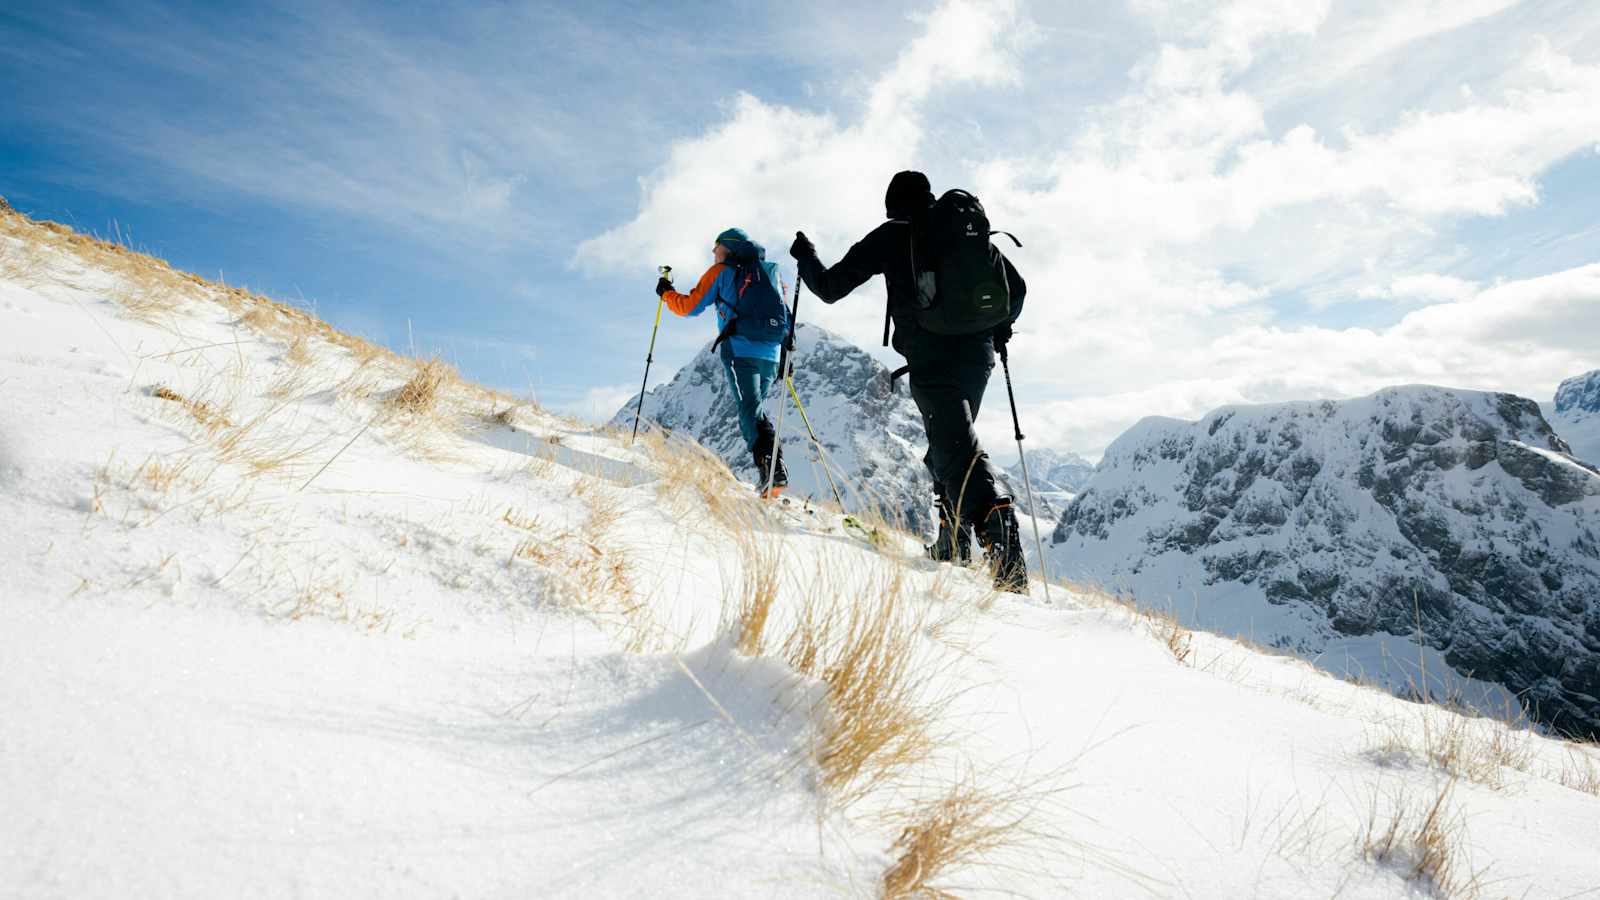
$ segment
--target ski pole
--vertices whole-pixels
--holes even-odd
[[[630,440],[630,447],[636,439],[644,401],[645,387],[648,382],[648,373],[653,360],[653,348],[656,338],[664,302],[664,294],[658,296],[658,303],[650,340],[643,380],[632,433]],[[657,268],[661,278],[670,278],[671,266],[662,265]]]
[[[831,473],[831,466],[825,449],[813,428],[795,387],[792,377],[786,377],[785,381],[787,388],[800,415],[810,438],[816,448],[831,490],[841,510],[849,517],[849,511],[846,507],[843,498]]]
[[[790,316],[790,328],[781,349],[777,378],[785,381],[789,380],[789,373],[785,370],[792,367],[790,352],[795,342],[795,332],[798,309],[803,282],[797,272],[797,277]],[[770,492],[775,475],[778,456],[781,451],[781,439],[785,408],[781,390],[779,391],[777,424],[775,429],[774,444],[768,466],[765,483]]]
[[[1023,445],[1024,436],[1021,431],[1009,368],[1007,347],[1003,343],[999,349],[1014,426],[1014,435],[1017,443],[1029,508],[1029,518],[1032,523],[1040,569],[1043,577],[1046,604],[1051,604],[1048,571],[1038,527],[1035,503]]]

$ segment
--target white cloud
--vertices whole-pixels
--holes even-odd
[[[641,181],[640,210],[631,221],[582,243],[573,262],[589,273],[668,262],[687,272],[708,259],[715,235],[730,225],[740,225],[768,244],[771,258],[781,259],[798,224],[822,247],[843,247],[862,234],[861,223],[881,219],[881,197],[891,175],[915,161],[924,132],[922,105],[938,89],[960,84],[992,86],[1020,78],[1013,48],[1030,35],[1018,22],[1012,0],[947,0],[926,17],[924,34],[909,44],[870,89],[861,119],[846,124],[830,113],[813,113],[767,103],[745,92],[733,98],[726,120],[701,136],[676,142],[660,170]]]
[[[1600,366],[1600,263],[1548,275],[1475,290],[1465,282],[1427,277],[1400,280],[1396,286],[1458,293],[1457,299],[1416,309],[1388,328],[1277,327],[1269,323],[1218,327],[1208,332],[1200,322],[1188,326],[1190,341],[1175,336],[1122,350],[1119,363],[1147,368],[1119,389],[1114,379],[1084,371],[1102,363],[1110,351],[1083,353],[1037,348],[1024,338],[1013,343],[1014,373],[1031,376],[1051,365],[1062,375],[1062,387],[1087,387],[1082,396],[1051,400],[1043,378],[1029,377],[1029,389],[1020,392],[1035,421],[1028,433],[1048,445],[1100,448],[1133,421],[1147,414],[1195,419],[1220,404],[1357,396],[1394,384],[1423,383],[1482,390],[1503,390],[1545,400],[1564,377]],[[984,434],[986,441],[1006,440],[1010,432],[986,411]]]
[[[1564,376],[1600,362],[1582,345],[1600,331],[1600,290],[1591,267],[1491,286],[1451,271],[1473,252],[1441,236],[1462,218],[1500,216],[1538,203],[1540,174],[1593,144],[1600,131],[1600,61],[1571,56],[1539,34],[1560,31],[1559,19],[1499,36],[1494,55],[1479,53],[1482,34],[1468,28],[1506,10],[1509,0],[1431,3],[1425,9],[1283,1],[1211,4],[1142,0],[1134,5],[1167,41],[1133,67],[1121,97],[1084,110],[1075,130],[1041,150],[954,160],[934,185],[965,184],[983,197],[994,222],[1021,235],[1027,247],[1013,253],[1031,288],[1012,358],[1027,431],[1035,440],[1092,452],[1146,413],[1195,417],[1218,404],[1363,394],[1388,384],[1420,381],[1540,394]],[[1005,36],[1029,26],[1009,6],[951,3],[929,16],[926,33],[883,72],[859,121],[778,106],[741,94],[723,123],[675,145],[668,162],[646,180],[637,217],[583,245],[577,261],[590,269],[671,254],[704,258],[714,232],[737,221],[760,229],[781,250],[795,224],[803,224],[830,260],[881,217],[878,199],[888,175],[930,153],[925,136],[939,87],[963,83],[979,97],[1004,102],[1009,87],[1050,79],[1050,46],[1020,48]],[[1438,44],[1458,40],[1461,54],[1514,60],[1462,90],[1423,93],[1427,105],[1365,107],[1359,119],[1284,120],[1273,98],[1334,89],[1381,54],[1396,57],[1423,40],[1435,42],[1429,60],[1452,58]],[[863,344],[876,337],[881,306],[843,304],[819,315]],[[979,427],[991,443],[1010,439],[1004,400],[991,398]],[[924,51],[954,41],[949,70],[924,63]],[[1024,54],[991,77],[973,60]],[[1327,61],[1327,69],[1308,76],[1300,59]],[[1365,328],[1346,326],[1363,300]],[[1437,81],[1442,70],[1417,70],[1414,78]]]

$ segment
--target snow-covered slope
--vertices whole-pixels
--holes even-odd
[[[873,508],[890,522],[902,522],[913,531],[929,532],[933,514],[932,480],[922,460],[927,446],[920,415],[902,378],[891,393],[889,369],[847,339],[804,321],[796,329],[795,387],[824,449],[836,483],[850,510]],[[644,402],[644,418],[686,435],[714,452],[748,483],[756,482],[756,473],[739,431],[735,408],[720,362],[708,345],[668,382],[649,391]],[[820,458],[791,402],[785,404],[783,440],[792,496],[831,500],[833,496]],[[611,420],[615,426],[631,426],[638,400],[637,394]],[[778,421],[777,402],[789,400],[781,384],[775,385],[766,405],[769,417]],[[1024,507],[1026,496],[1007,479],[1007,487]]]
[[[1181,633],[1094,595],[1056,591],[1056,606],[990,593],[980,575],[925,561],[909,537],[877,549],[841,531],[837,517],[793,515],[753,502],[716,462],[691,445],[592,431],[335,332],[304,315],[0,213],[0,713],[0,897],[875,897],[928,883],[965,896],[1413,898],[1432,890],[1414,870],[1418,828],[1437,797],[1442,873],[1465,878],[1488,867],[1495,892],[1520,897],[1578,896],[1600,882],[1600,752],[1392,698],[1213,635]],[[851,776],[851,753],[906,733],[926,735],[895,767],[880,753]],[[1470,737],[1455,763],[1430,751],[1438,734]],[[765,639],[735,644],[762,621]]]
[[[1547,416],[1551,425],[1571,447],[1573,456],[1600,467],[1600,369],[1563,381],[1559,386]]]
[[[1391,635],[1389,657],[1418,658],[1403,643],[1416,634],[1456,672],[1511,689],[1538,719],[1572,731],[1600,734],[1600,474],[1573,460],[1532,401],[1510,395],[1405,386],[1357,400],[1223,408],[1196,422],[1147,418],[1117,440],[1055,531],[1052,570],[1174,607],[1186,620],[1293,651],[1343,673],[1352,669],[1403,688],[1414,673],[1387,672],[1375,642]]]

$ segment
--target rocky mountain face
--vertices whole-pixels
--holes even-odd
[[[839,488],[851,510],[874,507],[891,521],[902,519],[914,530],[928,530],[931,517],[932,481],[922,461],[926,446],[920,417],[903,380],[891,394],[888,369],[854,344],[824,329],[801,322],[796,331],[795,385],[827,456]],[[644,417],[676,432],[685,433],[720,456],[738,476],[753,485],[758,477],[739,431],[736,411],[721,363],[708,345],[669,382],[649,391],[644,404]],[[790,496],[832,499],[817,450],[811,445],[800,418],[790,402],[784,418],[782,442],[790,478]],[[775,385],[764,406],[776,422],[776,401],[783,393],[781,383]],[[614,421],[631,423],[636,396],[620,411]]]
[[[1573,454],[1583,461],[1600,466],[1600,369],[1563,381],[1558,388],[1549,417],[1552,427],[1571,445]]]
[[[1221,408],[1195,423],[1153,417],[1136,425],[1109,448],[1096,473],[1066,511],[1052,537],[1051,572],[1131,593],[1143,604],[1168,606],[1191,624],[1255,638],[1342,671],[1389,663],[1380,638],[1401,637],[1465,677],[1502,686],[1517,696],[1530,716],[1565,731],[1600,735],[1600,471],[1575,459],[1532,401],[1511,395],[1415,386],[1388,389],[1357,400]],[[1585,387],[1568,393],[1569,406],[1593,397]]]
[[[1039,516],[1057,520],[1073,497],[1094,474],[1095,464],[1075,453],[1045,448],[1026,451],[1027,474],[1031,476],[1035,501],[1040,508]],[[1005,469],[1009,478],[1020,487],[1025,477],[1021,460]],[[1021,502],[1027,503],[1024,495]]]
[[[922,460],[927,446],[921,418],[903,378],[891,393],[889,369],[852,342],[821,327],[801,322],[796,331],[795,385],[827,456],[839,488],[850,510],[875,509],[891,522],[900,522],[931,539],[933,529],[932,480]],[[740,478],[754,485],[758,477],[738,429],[737,416],[720,360],[710,351],[709,344],[669,382],[648,392],[644,405],[644,418],[691,437],[721,457]],[[811,445],[800,417],[788,402],[783,425],[783,445],[790,476],[789,496],[832,500],[818,451]],[[1026,498],[1020,484],[997,466],[997,473],[1020,507],[1026,511]],[[613,417],[613,423],[631,427],[637,394]],[[775,384],[765,406],[774,421],[782,383]],[[1052,522],[1059,514],[1058,507],[1047,512]]]

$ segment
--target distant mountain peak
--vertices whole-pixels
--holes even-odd
[[[1562,381],[1555,394],[1555,409],[1558,413],[1581,412],[1595,414],[1600,414],[1600,369]]]
[[[1171,598],[1206,627],[1242,634],[1311,657],[1352,640],[1418,634],[1458,672],[1501,684],[1524,699],[1533,715],[1560,727],[1600,734],[1600,551],[1600,472],[1572,457],[1532,400],[1511,395],[1410,385],[1351,400],[1223,407],[1194,422],[1149,417],[1112,443],[1095,477],[1070,506],[1053,535],[1055,564],[1067,575],[1145,598]]]
[[[1557,390],[1549,419],[1551,425],[1570,446],[1572,454],[1588,463],[1600,465],[1600,369],[1562,381]]]

